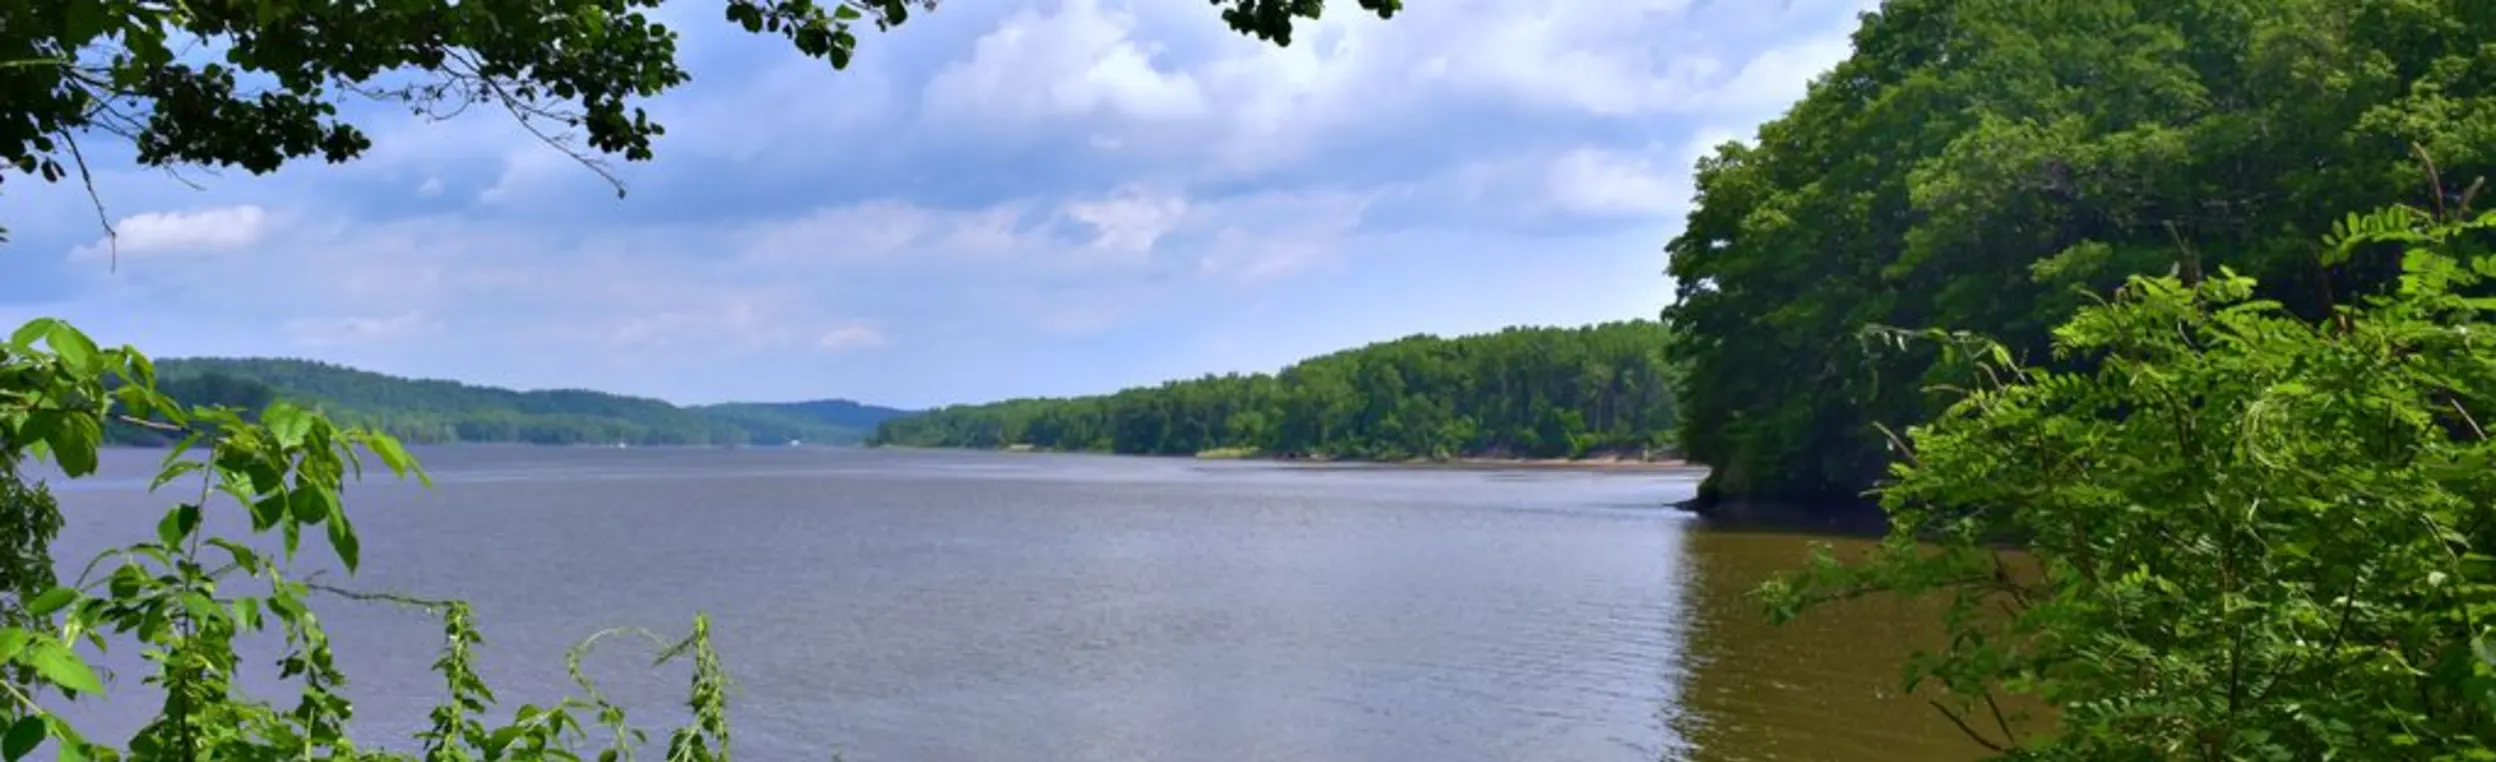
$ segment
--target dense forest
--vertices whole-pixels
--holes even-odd
[[[1062,399],[1030,399],[947,408],[882,423],[871,442],[891,445],[990,448],[1011,446],[1134,454],[1192,454],[1225,450],[1279,455],[1381,460],[1475,456],[1576,457],[1606,452],[1641,455],[1668,447],[1675,419],[1672,394],[1671,331],[1654,321],[1632,321],[1577,328],[1521,328],[1451,339],[1419,335],[1304,360],[1273,374],[1211,376],[1096,396]]]
[[[1728,144],[1700,163],[1687,229],[1667,246],[1679,297],[1665,317],[1684,330],[1683,443],[1689,457],[1712,467],[1707,499],[1804,499],[1853,496],[1882,475],[1893,455],[1881,430],[1928,419],[1948,397],[1928,390],[1966,378],[1937,368],[1931,348],[1894,351],[1866,334],[1869,326],[1965,330],[2002,338],[2015,354],[2046,362],[2048,330],[2135,273],[2233,271],[2258,278],[2263,295],[2310,319],[2398,275],[2398,258],[2323,264],[2315,245],[2346,213],[2398,202],[2433,210],[2453,203],[2490,169],[2496,139],[2496,4],[2474,0],[2165,0],[2161,2],[2030,2],[2026,0],[1890,0],[1854,33],[1854,52],[1748,145]],[[2429,158],[2450,189],[2431,193],[2421,162]]]
[[[509,442],[542,444],[730,445],[787,443],[792,440],[828,444],[857,444],[881,422],[906,412],[841,400],[678,407],[663,401],[582,390],[517,391],[430,379],[410,379],[307,360],[244,358],[178,358],[157,363],[160,392],[191,405],[220,404],[255,411],[280,398],[326,413],[342,422],[373,427],[406,441],[422,443]],[[160,443],[161,434],[121,424],[111,429],[114,440],[127,444]]]

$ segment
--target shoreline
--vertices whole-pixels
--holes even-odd
[[[893,445],[867,445],[871,449],[924,450],[953,450],[1029,454],[1077,454],[1128,457],[1243,462],[1357,468],[1452,469],[1487,470],[1566,470],[1704,474],[1708,467],[1678,458],[1657,457],[1651,458],[1613,454],[1596,455],[1582,458],[1531,458],[1476,455],[1445,458],[1418,458],[1387,460],[1284,455],[1237,449],[1217,449],[1188,454],[1111,453],[1052,450],[1016,445],[997,448],[928,448]]]

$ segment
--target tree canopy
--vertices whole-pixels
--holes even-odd
[[[1091,397],[1023,400],[947,408],[883,423],[872,442],[901,445],[993,448],[1020,445],[1044,449],[1141,454],[1192,454],[1223,449],[1280,455],[1385,460],[1474,456],[1578,457],[1602,451],[1640,456],[1669,444],[1676,411],[1670,394],[1672,331],[1654,321],[1626,321],[1581,328],[1519,328],[1451,339],[1419,335],[1312,358],[1271,374],[1211,376]]]
[[[1688,456],[1713,467],[1707,496],[1756,499],[1848,497],[1873,484],[1893,455],[1877,426],[1902,428],[1939,410],[1930,348],[1876,356],[1860,335],[1870,325],[1960,328],[1999,337],[2015,355],[2042,359],[2050,328],[2136,273],[2229,266],[2259,280],[2263,295],[2308,318],[2396,276],[2397,261],[2317,262],[2310,246],[2343,211],[2399,202],[2440,209],[2496,163],[2496,4],[2468,0],[2116,0],[2042,3],[2019,0],[1889,0],[1853,34],[1854,52],[1748,145],[1726,145],[1697,166],[1698,197],[1685,230],[1667,246],[1679,300],[1667,314],[1688,332],[1682,430]],[[2456,182],[2439,195],[2416,172],[2422,154]]]

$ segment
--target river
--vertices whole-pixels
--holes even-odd
[[[737,753],[748,760],[1185,760],[1839,760],[1948,762],[1978,751],[1919,701],[1891,696],[1908,645],[1934,628],[1898,605],[1857,605],[1834,615],[1771,628],[1743,594],[1765,574],[1801,560],[1811,536],[1716,529],[1664,506],[1695,487],[1689,476],[1660,473],[1401,469],[1057,455],[808,449],[626,450],[472,447],[418,450],[437,481],[431,490],[370,479],[347,492],[366,548],[355,588],[472,600],[485,633],[484,670],[509,706],[564,696],[563,651],[577,639],[614,625],[681,633],[698,611],[711,614],[724,660],[739,684],[732,707]],[[360,737],[402,749],[441,689],[429,672],[440,629],[418,613],[337,599],[320,607],[351,679]],[[156,452],[110,450],[99,478],[55,484],[68,517],[62,565],[72,573],[95,548],[146,538],[171,496],[143,493]],[[687,674],[679,667],[647,668],[647,652],[619,651],[591,661],[612,692],[651,721],[674,722]],[[115,653],[115,701],[69,713],[108,738],[129,732],[147,700],[127,651]]]

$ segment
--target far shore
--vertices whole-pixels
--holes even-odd
[[[872,448],[907,450],[961,450],[1015,453],[1050,453],[1112,455],[1119,457],[1180,458],[1214,461],[1237,461],[1339,467],[1501,470],[1534,469],[1674,473],[1704,473],[1708,467],[1672,457],[1643,457],[1633,454],[1600,454],[1579,458],[1536,458],[1475,455],[1444,458],[1419,458],[1396,460],[1380,460],[1301,455],[1284,455],[1232,448],[1209,450],[1193,454],[1122,454],[1038,449],[1028,445],[1012,445],[1001,448],[927,448],[898,445],[868,445]]]

